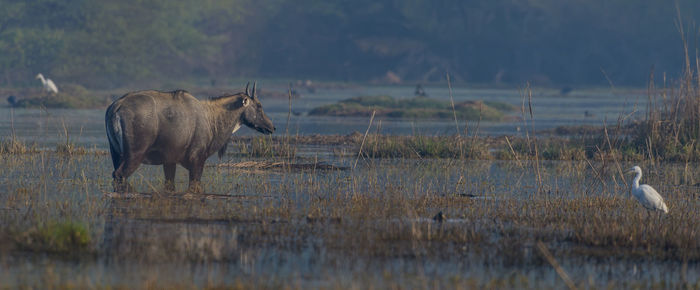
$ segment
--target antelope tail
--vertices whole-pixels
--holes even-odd
[[[114,112],[106,116],[106,128],[107,134],[111,149],[116,153],[120,155],[124,153],[124,146],[123,137],[122,122],[121,118],[118,113]]]

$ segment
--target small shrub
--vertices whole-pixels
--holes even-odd
[[[19,249],[40,252],[45,252],[57,254],[76,254],[83,253],[87,251],[91,242],[91,238],[85,226],[79,223],[71,222],[61,222],[57,223],[51,223],[44,225],[35,227],[22,234],[16,242]]]

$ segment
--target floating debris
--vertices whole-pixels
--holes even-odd
[[[440,223],[441,223],[446,220],[446,216],[444,215],[442,211],[440,211],[433,217],[433,221]]]
[[[318,223],[329,224],[340,224],[342,220],[340,217],[315,217],[310,215],[306,217],[306,222],[310,224]]]

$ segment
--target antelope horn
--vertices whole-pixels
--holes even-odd
[[[254,99],[257,98],[256,86],[257,82],[258,81],[255,81],[253,87],[252,92],[252,96],[250,96]]]
[[[249,96],[250,96],[249,89],[248,90],[249,85],[249,81],[246,85],[245,90],[245,94]]]

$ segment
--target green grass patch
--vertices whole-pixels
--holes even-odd
[[[455,103],[454,112],[450,102],[427,98],[398,99],[388,96],[362,96],[343,100],[335,104],[331,104],[318,107],[310,111],[308,115],[343,116],[370,116],[374,110],[377,116],[400,118],[425,119],[445,119],[454,118],[455,114],[459,120],[486,120],[495,121],[502,120],[506,112],[513,111],[514,107],[509,104],[499,102],[469,101]]]
[[[37,252],[42,252],[65,255],[73,255],[87,252],[91,242],[91,238],[85,225],[74,222],[52,222],[43,225],[39,225],[32,228],[23,233],[19,234],[16,241],[18,248],[25,250]]]
[[[4,95],[13,95],[17,98],[13,106],[19,108],[39,108],[43,107],[48,108],[96,108],[105,107],[111,103],[111,99],[103,94],[100,96],[80,85],[70,84],[64,84],[59,87],[59,93],[54,95],[47,93],[41,89],[35,88],[13,89],[5,89],[0,91]]]

